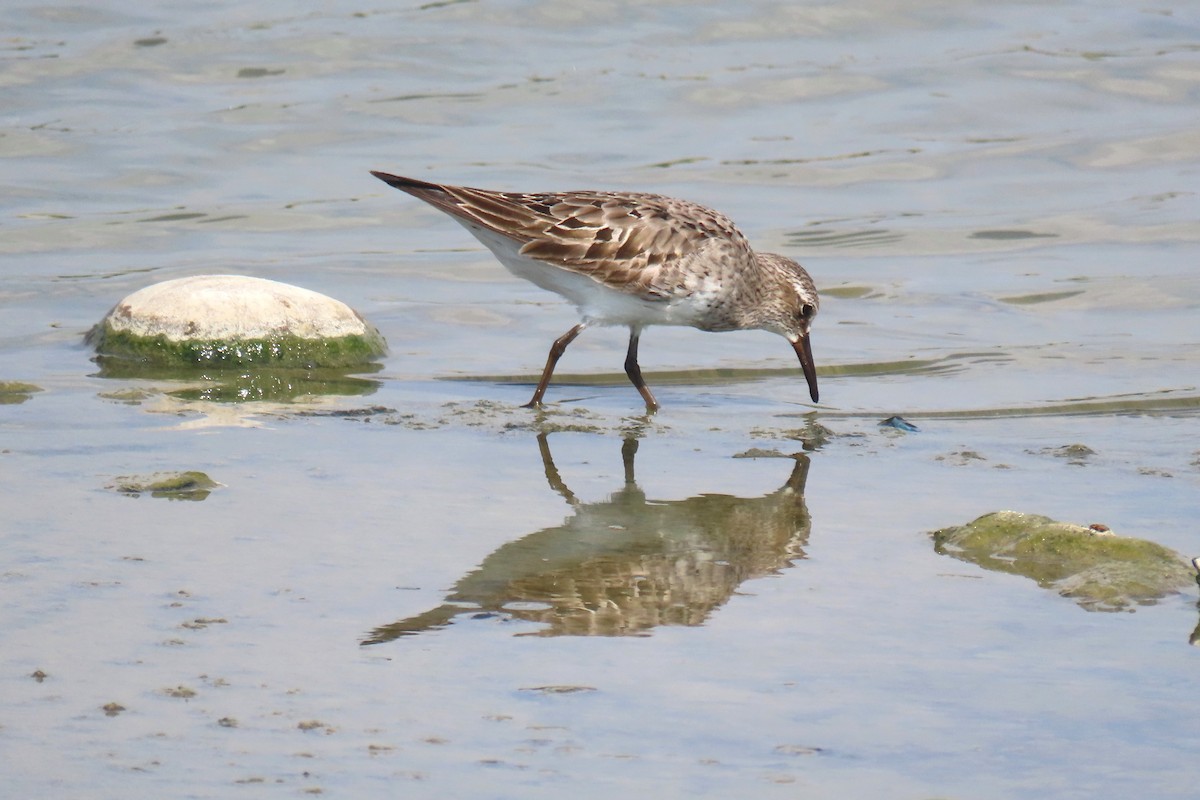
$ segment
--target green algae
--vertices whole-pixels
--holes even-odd
[[[174,473],[158,473],[147,476],[120,476],[108,488],[123,494],[135,497],[149,493],[152,497],[179,500],[200,501],[206,499],[212,490],[220,486],[205,473],[197,471],[185,471]]]
[[[1014,305],[1033,305],[1058,301],[1078,296],[1084,293],[1082,290],[1072,290],[1070,291],[1044,292],[1016,296],[1000,297],[998,301]]]
[[[1028,577],[1042,586],[1074,600],[1085,609],[1108,611],[1125,610],[1134,605],[1148,605],[1181,591],[1195,580],[1186,560],[1176,552],[1151,541],[1113,535],[1101,526],[1090,528],[1061,522],[1039,515],[1002,511],[983,516],[966,525],[942,529],[932,533],[936,552],[996,571]]]
[[[165,394],[185,400],[220,402],[291,402],[317,396],[364,396],[375,392],[381,384],[378,380],[362,376],[382,370],[381,364],[371,363],[347,367],[322,367],[306,368],[269,365],[212,367],[192,364],[166,364],[135,359],[100,356],[96,360],[100,367],[97,376],[108,379],[185,383],[181,388],[166,388],[153,392],[140,387],[101,394],[106,399],[136,404],[158,394]]]
[[[339,337],[307,338],[285,333],[262,338],[240,339],[171,339],[165,335],[141,336],[128,331],[114,330],[108,322],[96,325],[87,335],[86,341],[94,346],[101,357],[125,359],[160,366],[229,367],[266,366],[290,368],[309,367],[349,367],[368,363],[382,357],[387,351],[386,342],[376,329],[368,327],[364,333]]]
[[[820,290],[822,297],[833,297],[841,299],[859,299],[869,296],[874,290],[870,286],[846,285],[845,286],[827,287],[822,287]]]
[[[33,384],[20,381],[0,381],[0,405],[13,405],[26,402],[35,393],[43,391],[42,388]]]
[[[292,402],[316,396],[363,396],[375,392],[380,385],[379,381],[355,376],[336,369],[301,370],[291,369],[261,369],[251,371],[229,370],[206,374],[206,383],[166,392],[171,396],[186,400],[218,402]]]

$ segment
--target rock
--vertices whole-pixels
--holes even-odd
[[[147,476],[120,476],[108,487],[120,493],[135,497],[148,492],[152,497],[176,500],[187,500],[200,501],[206,499],[212,490],[222,486],[200,471],[186,471],[175,473],[158,473]]]
[[[205,275],[165,281],[139,290],[121,300],[86,337],[101,356],[164,366],[238,367],[250,365],[270,367],[342,367],[366,363],[385,354],[387,345],[379,332],[348,306],[330,297],[291,285],[254,277],[227,275]]]
[[[41,387],[21,381],[0,381],[0,405],[11,404],[19,404],[28,400],[34,393],[42,391]]]
[[[989,569],[1029,577],[1045,588],[1051,588],[1089,610],[1124,610],[1133,605],[1147,605],[1179,592],[1195,581],[1186,558],[1156,543],[1050,519],[1044,516],[1003,511],[980,517],[967,525],[942,529],[932,533],[936,551]]]

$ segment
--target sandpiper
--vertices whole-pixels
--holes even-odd
[[[819,309],[819,297],[811,277],[801,265],[781,255],[754,252],[745,237],[725,215],[698,204],[654,194],[598,191],[524,193],[500,192],[427,182],[372,170],[373,176],[434,206],[462,224],[514,274],[570,300],[579,310],[583,319],[554,342],[529,407],[540,407],[556,365],[570,343],[589,325],[624,325],[631,331],[624,369],[652,412],[660,407],[642,376],[637,358],[640,333],[648,325],[682,325],[715,332],[760,328],[781,335],[793,344],[814,402],[818,401],[817,379],[809,339],[810,326]]]

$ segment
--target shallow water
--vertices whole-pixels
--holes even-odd
[[[1196,101],[1200,82],[1200,15],[1185,4],[1140,8],[1118,3],[839,5],[449,2],[385,9],[348,4],[150,4],[135,11],[104,2],[80,6],[5,5],[2,23],[0,376],[42,388],[0,404],[0,747],[14,795],[236,797],[244,795],[598,797],[629,790],[664,797],[1192,797],[1197,707],[1196,592],[1123,614],[1094,614],[1018,576],[991,573],[937,554],[927,533],[1004,507],[1092,524],[1198,555],[1200,374]],[[590,330],[571,346],[541,416],[522,409],[550,342],[576,321],[570,307],[509,275],[457,225],[370,177],[370,168],[501,189],[629,188],[685,196],[728,212],[758,247],[797,257],[824,291],[813,340],[824,404],[812,407],[789,346],[771,334],[652,329],[642,337],[642,364],[665,409],[647,419],[621,373],[622,331]],[[231,403],[193,381],[101,375],[81,337],[120,297],[157,280],[211,272],[251,273],[332,294],[363,312],[391,342],[383,369],[289,402]],[[199,469],[223,485],[198,503],[112,491],[121,476]],[[895,413],[918,425],[914,434],[877,426]],[[1084,460],[1061,454],[1074,442],[1096,451]]]

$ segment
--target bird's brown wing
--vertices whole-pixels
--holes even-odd
[[[436,184],[375,172],[376,177],[465,222],[477,225],[515,241],[521,255],[590,277],[614,289],[649,299],[663,299],[686,289],[679,265],[705,246],[723,247],[732,258],[752,258],[748,242],[726,216],[703,206],[653,194],[589,191],[534,193],[497,192],[467,187]]]

